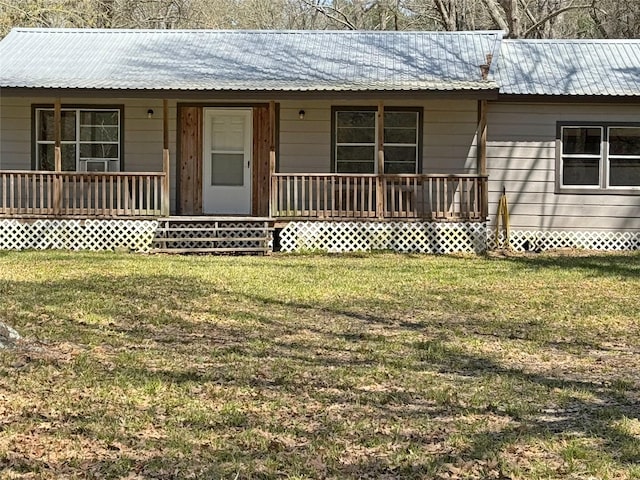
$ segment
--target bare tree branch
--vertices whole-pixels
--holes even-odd
[[[527,4],[526,4],[521,0],[521,6],[524,10],[525,13],[531,22],[536,23],[536,19],[533,15]]]
[[[344,26],[350,30],[356,30],[358,29],[344,13],[340,10],[332,6],[325,5],[321,5],[315,2],[312,2],[308,0],[301,0],[310,7],[314,8],[317,12],[338,23]]]
[[[592,5],[588,4],[586,5],[581,5],[569,6],[558,9],[550,13],[523,32],[523,37],[527,37],[530,33],[538,28],[542,25],[561,14],[567,11],[581,9],[587,9],[592,7]]]

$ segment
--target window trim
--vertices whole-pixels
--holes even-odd
[[[603,181],[603,164],[605,160],[605,132],[606,128],[600,125],[591,125],[578,124],[574,125],[564,125],[560,127],[559,140],[560,138],[560,158],[561,162],[559,170],[557,174],[559,179],[559,185],[563,190],[568,189],[574,189],[582,191],[587,190],[601,189]],[[594,154],[564,154],[563,133],[564,129],[579,129],[581,128],[599,129],[600,133],[600,152],[598,155]],[[598,185],[564,185],[564,157],[581,159],[585,158],[598,160]]]
[[[125,156],[124,141],[125,129],[124,104],[61,104],[61,110],[73,110],[77,111],[82,110],[86,111],[117,110],[119,115],[119,168],[116,172],[125,172]],[[38,164],[37,152],[39,143],[38,138],[38,110],[54,110],[55,104],[31,104],[31,170],[37,170]],[[76,170],[68,172],[85,173],[92,173],[78,169],[78,161],[76,157]],[[76,137],[75,144],[80,141]],[[105,174],[110,172],[101,172]],[[76,134],[79,135],[79,130]]]
[[[640,195],[640,185],[632,187],[626,186],[609,186],[610,159],[609,150],[609,133],[611,128],[623,127],[640,128],[640,122],[619,122],[571,121],[556,122],[555,160],[555,194],[575,194]],[[564,127],[572,128],[592,128],[596,127],[600,128],[602,132],[599,171],[599,186],[578,186],[574,185],[566,186],[562,185],[563,159],[563,154],[562,131]]]
[[[417,145],[416,174],[422,173],[423,169],[423,143],[424,107],[392,106],[384,106],[384,112],[410,112],[417,113],[418,118],[417,133]],[[369,105],[367,106],[356,106],[350,105],[346,106],[336,105],[331,105],[331,173],[337,173],[336,154],[336,149],[337,145],[336,138],[336,112],[341,111],[370,111],[377,112],[377,107]],[[375,126],[376,150],[377,152],[378,124],[376,116]],[[378,167],[375,154],[374,156],[374,175],[378,174],[377,169]]]

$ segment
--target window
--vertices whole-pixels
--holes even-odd
[[[101,108],[97,109],[73,108],[61,108],[61,139],[62,171],[119,171],[121,158],[121,108]],[[35,168],[39,170],[55,170],[54,156],[55,134],[54,112],[53,108],[35,108]]]
[[[334,166],[336,173],[377,173],[377,111],[372,108],[339,109],[333,108],[333,123],[334,143],[333,148]],[[384,113],[384,144],[385,158],[384,173],[417,173],[419,169],[421,129],[421,111],[414,109],[386,109]]]
[[[640,126],[630,126],[603,124],[583,126],[561,125],[559,129],[560,146],[559,185],[561,190],[592,191],[601,191],[640,190]]]
[[[609,186],[613,188],[616,187],[640,187],[640,127],[611,127],[608,129],[609,135],[609,153],[608,157],[609,165]]]
[[[600,184],[600,175],[602,155],[602,127],[589,128],[583,127],[563,127],[562,132],[562,182],[563,186],[587,186],[598,187]]]

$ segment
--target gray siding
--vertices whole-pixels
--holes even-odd
[[[498,201],[504,186],[507,194],[512,228],[526,230],[595,230],[640,231],[640,195],[604,194],[555,194],[556,157],[555,144],[557,122],[640,122],[640,105],[597,105],[521,103],[490,103],[488,119],[488,141],[489,209],[491,224],[495,222]]]
[[[0,169],[22,169],[27,170],[31,169],[31,114],[30,103],[24,99],[7,98],[0,95]]]
[[[78,105],[124,105],[124,144],[123,171],[162,171],[162,99],[109,99],[81,98],[63,99],[63,104]],[[54,98],[40,97],[30,98],[0,97],[0,169],[31,170],[31,104],[53,104]],[[169,115],[171,170],[175,173],[175,156],[176,102],[169,102]],[[171,190],[172,206],[175,199],[175,174],[172,173]],[[152,119],[146,118],[149,107],[155,111]]]
[[[474,173],[476,166],[475,138],[477,119],[477,103],[473,101],[450,101],[452,100],[415,101],[401,101],[385,102],[385,106],[422,107],[424,111],[422,164],[424,173]],[[331,106],[362,106],[375,107],[377,102],[337,100],[333,101],[281,101],[280,118],[280,139],[279,168],[280,172],[303,173],[315,172],[326,173],[331,172]],[[305,111],[305,119],[301,120],[298,114],[301,109]]]

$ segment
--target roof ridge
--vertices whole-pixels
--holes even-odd
[[[476,30],[454,31],[402,30],[398,31],[392,30],[314,30],[292,29],[179,29],[159,29],[107,28],[56,28],[34,27],[14,27],[11,31],[20,32],[47,33],[140,33],[148,34],[150,33],[163,34],[192,33],[212,33],[247,34],[323,34],[321,35],[349,34],[353,35],[358,34],[402,35],[409,34],[441,35],[446,36],[451,35],[455,36],[460,35],[497,35],[505,33],[500,30]]]

